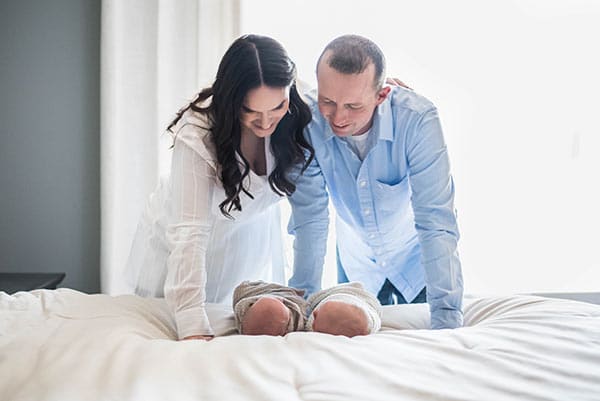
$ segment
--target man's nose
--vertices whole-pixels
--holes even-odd
[[[347,111],[343,108],[338,107],[332,112],[331,117],[332,122],[337,125],[341,125],[346,122],[347,118]]]

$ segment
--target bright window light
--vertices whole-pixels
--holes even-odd
[[[280,41],[296,62],[301,78],[315,86],[315,63],[324,45],[339,34],[354,33],[369,37],[381,46],[387,58],[389,76],[399,78],[434,102],[439,109],[450,154],[456,187],[456,203],[462,237],[459,245],[467,293],[510,293],[544,291],[599,291],[600,275],[600,151],[600,121],[597,117],[600,106],[600,53],[597,46],[600,33],[600,3],[596,1],[538,1],[530,0],[482,2],[473,0],[449,1],[242,0],[242,31],[269,35]],[[335,253],[330,243],[324,280],[324,286],[335,284]]]

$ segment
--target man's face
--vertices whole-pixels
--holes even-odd
[[[341,137],[363,134],[370,129],[375,109],[380,103],[384,101],[390,88],[384,88],[378,91],[374,87],[375,71],[372,62],[361,74],[343,74],[330,67],[327,63],[328,54],[326,53],[319,64],[317,70],[318,92],[318,102],[319,110],[329,123],[334,133]]]

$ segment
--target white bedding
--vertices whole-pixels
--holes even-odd
[[[16,293],[13,297],[0,292],[0,401],[32,400],[38,401],[99,400],[262,400],[474,400],[479,401],[524,400],[600,400],[600,306],[564,300],[522,296],[473,299],[465,303],[465,328],[439,331],[418,330],[428,326],[426,305],[384,307],[383,330],[375,335],[350,339],[316,333],[293,333],[283,337],[223,336],[208,342],[195,341],[177,342],[171,319],[162,300],[124,296],[88,295],[68,289]],[[209,314],[219,334],[231,334],[233,330],[232,312],[225,307],[210,306]]]

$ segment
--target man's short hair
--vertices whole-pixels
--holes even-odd
[[[385,58],[380,48],[372,41],[364,37],[357,35],[344,35],[335,39],[328,44],[320,55],[317,65],[317,68],[327,50],[331,52],[326,61],[329,66],[340,73],[347,74],[360,74],[367,68],[370,63],[373,63],[375,70],[375,75],[374,86],[376,90],[380,89],[383,85],[384,81],[385,67]]]

